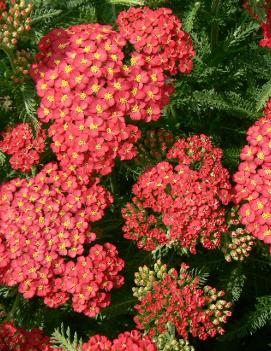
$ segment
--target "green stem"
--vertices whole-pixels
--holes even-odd
[[[8,321],[12,321],[15,313],[17,309],[18,305],[20,301],[20,295],[21,294],[17,293],[11,309],[8,314],[5,320]]]
[[[213,0],[211,6],[211,13],[213,17],[213,21],[211,29],[211,45],[212,49],[215,49],[218,43],[219,33],[219,28],[218,21],[216,17],[219,11],[220,6],[221,2],[220,0]]]
[[[0,50],[1,50],[5,53],[9,60],[12,70],[15,75],[16,71],[13,61],[13,56],[12,52],[9,48],[2,44],[0,44]]]

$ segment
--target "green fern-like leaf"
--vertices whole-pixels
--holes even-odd
[[[5,164],[6,158],[6,157],[4,153],[0,150],[0,166],[3,166],[4,162]]]
[[[271,323],[271,296],[264,296],[257,298],[257,301],[255,305],[255,309],[250,313],[245,316],[233,325],[231,329],[228,333],[221,337],[220,336],[221,341],[228,341],[232,340],[236,338],[240,338],[253,334],[258,330],[267,325]]]
[[[224,44],[226,48],[230,48],[239,44],[243,41],[247,39],[253,32],[259,28],[259,24],[255,22],[250,22],[245,25],[243,23],[237,26],[234,30],[229,33],[226,39]]]
[[[256,109],[257,111],[261,111],[270,97],[271,97],[271,78],[262,88],[257,95],[256,101],[257,101]]]
[[[73,336],[72,338],[71,333],[69,326],[65,331],[63,323],[61,326],[60,330],[58,329],[55,330],[51,338],[51,342],[54,346],[55,347],[63,349],[69,351],[81,351],[82,343],[81,339],[78,340],[78,337],[76,332]]]
[[[183,26],[186,31],[191,32],[193,29],[195,20],[199,9],[201,5],[202,4],[198,1],[192,5],[192,6],[185,14],[183,18]]]

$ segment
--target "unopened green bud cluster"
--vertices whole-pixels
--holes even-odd
[[[31,3],[27,4],[24,0],[16,1],[18,0],[12,0],[8,9],[1,14],[0,25],[0,43],[12,49],[17,44],[19,36],[23,33],[29,31],[31,28],[30,23],[31,25],[31,14],[33,9],[33,5]]]
[[[230,241],[227,242],[226,247],[223,248],[223,252],[225,256],[225,258],[227,262],[238,261],[243,261],[249,256],[251,251],[255,245],[256,241],[255,237],[248,233],[242,228],[237,228],[237,229],[229,233],[229,237]]]
[[[178,339],[172,336],[167,333],[163,333],[165,334],[161,334],[155,339],[157,347],[159,351],[195,351],[194,347],[190,345],[188,341],[183,339]]]

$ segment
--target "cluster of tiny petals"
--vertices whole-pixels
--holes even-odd
[[[159,119],[163,106],[168,103],[172,87],[166,83],[163,69],[154,67],[149,69],[142,55],[136,52],[131,54],[131,65],[124,65],[124,47],[127,41],[110,26],[95,24],[73,26],[68,29],[55,29],[43,38],[39,45],[40,52],[37,56],[38,63],[32,65],[30,71],[32,76],[36,83],[37,92],[41,99],[38,114],[39,119],[44,122],[54,121],[48,130],[53,142],[51,146],[62,167],[83,174],[95,172],[104,175],[111,172],[116,156],[123,160],[131,159],[137,154],[134,144],[140,137],[140,131],[138,127],[126,123],[125,117],[129,116],[132,120],[155,121]]]
[[[17,327],[12,323],[5,322],[5,323],[0,324],[0,351],[53,351],[60,350],[53,348],[50,344],[50,338],[44,335],[42,331],[36,328],[29,331],[19,327]]]
[[[0,3],[0,8],[1,12],[6,9],[7,5],[6,6],[6,1],[5,0],[1,0]],[[0,21],[2,17],[1,16],[0,14]]]
[[[147,267],[142,267],[136,275],[135,280],[137,287],[133,288],[134,295],[138,298],[139,302],[135,307],[138,313],[134,318],[137,328],[145,330],[150,337],[157,338],[159,335],[167,332],[167,325],[170,323],[174,325],[178,334],[184,339],[188,339],[190,334],[194,337],[204,340],[210,337],[214,337],[217,333],[222,334],[224,333],[223,325],[231,314],[229,310],[231,303],[223,299],[224,292],[208,286],[199,289],[199,277],[193,278],[188,271],[189,267],[185,264],[181,265],[180,273],[173,269],[168,270],[167,266],[158,261],[152,271]]]
[[[245,226],[246,230],[257,238],[271,245],[271,203],[270,199],[271,189],[271,121],[270,116],[266,117],[264,116],[257,121],[253,126],[248,129],[247,134],[247,140],[248,144],[244,146],[240,155],[241,161],[238,170],[234,176],[236,184],[235,189],[236,193],[235,198],[236,202],[241,204],[239,212],[241,219],[241,223]]]
[[[157,351],[157,348],[153,341],[147,336],[143,336],[138,330],[133,330],[129,332],[127,331],[119,334],[117,338],[111,341],[105,336],[100,335],[96,335],[91,337],[88,342],[84,343],[82,347],[82,351]]]
[[[196,253],[196,244],[201,243],[206,249],[213,249],[219,247],[221,234],[227,231],[227,225],[225,219],[225,207],[231,199],[231,186],[229,182],[229,173],[222,165],[221,161],[222,153],[221,149],[215,148],[208,137],[203,134],[185,139],[179,139],[168,152],[167,156],[168,160],[159,163],[142,174],[133,188],[134,197],[132,203],[128,203],[122,211],[125,222],[123,229],[125,238],[137,241],[138,247],[147,250],[154,250],[160,245],[176,242],[184,248],[189,249],[192,253]],[[174,166],[176,158],[179,163]]]
[[[10,162],[12,168],[24,172],[29,172],[32,166],[39,164],[40,154],[43,152],[45,148],[46,131],[40,127],[37,131],[36,136],[34,136],[32,131],[30,125],[26,123],[21,123],[1,134],[2,138],[0,142],[0,150],[9,155],[11,155]]]
[[[154,10],[145,7],[143,8],[131,8],[126,12],[124,11],[119,14],[117,21],[121,34],[135,47],[136,51],[142,53],[150,67],[159,67],[171,74],[176,74],[178,71],[184,73],[190,73],[193,65],[192,60],[195,54],[190,35],[181,29],[182,25],[181,20],[172,14],[172,10],[165,8],[161,8]]]
[[[18,290],[26,298],[37,296],[43,297],[45,303],[51,307],[57,307],[65,303],[71,296],[74,310],[92,316],[96,315],[102,307],[106,306],[111,302],[108,293],[113,287],[119,287],[123,282],[122,277],[117,274],[123,267],[123,262],[117,255],[117,251],[112,244],[96,245],[92,246],[86,256],[84,245],[92,243],[97,236],[91,230],[90,223],[102,218],[105,210],[113,201],[112,196],[100,185],[98,179],[94,179],[90,183],[88,178],[76,177],[59,170],[56,164],[50,163],[43,168],[35,177],[29,180],[23,179],[14,179],[1,185],[0,190],[0,280],[1,284],[12,286],[18,285]]]

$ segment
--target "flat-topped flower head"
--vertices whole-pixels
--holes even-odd
[[[221,164],[222,150],[213,146],[210,139],[204,135],[197,135],[186,139],[178,139],[167,154],[167,159],[144,172],[133,187],[133,197],[132,202],[127,204],[122,212],[125,223],[123,229],[125,238],[136,241],[139,248],[147,250],[155,250],[158,246],[173,244],[189,250],[192,253],[196,253],[196,244],[201,243],[206,249],[214,249],[220,246],[221,234],[227,231],[227,225],[225,219],[225,207],[231,199],[231,188],[228,171]]]
[[[271,155],[271,126],[270,99],[264,111],[265,115],[261,118],[251,127],[247,130],[247,140],[248,144],[244,146],[240,154],[241,162],[237,171],[233,177],[236,183],[235,190],[235,202],[241,205],[239,212],[242,224],[246,226],[246,231],[267,244],[271,245]]]
[[[57,164],[49,163],[33,178],[27,179],[15,179],[0,185],[0,252],[2,253],[0,261],[0,283],[9,286],[18,286],[18,290],[27,299],[37,296],[43,297],[45,303],[51,307],[59,307],[72,298],[72,305],[74,310],[92,317],[96,316],[102,308],[110,304],[110,291],[115,287],[120,287],[124,281],[119,274],[125,264],[119,257],[115,246],[108,243],[102,245],[94,244],[97,235],[92,232],[90,223],[100,220],[103,216],[105,210],[113,201],[111,194],[99,184],[99,179],[90,179],[86,177],[75,176],[58,169]]]
[[[181,22],[171,14],[171,10],[162,9],[148,13],[146,7],[143,12],[142,24],[148,36],[152,35],[157,38],[154,47],[147,36],[144,40],[145,46],[141,48],[138,41],[133,42],[134,50],[127,54],[126,45],[130,40],[126,35],[123,26],[136,34],[141,24],[130,21],[126,27],[125,19],[131,12],[122,12],[119,16],[120,33],[115,31],[110,25],[90,24],[73,26],[67,29],[54,29],[40,40],[37,62],[32,65],[30,72],[36,84],[37,93],[41,98],[37,116],[44,122],[52,122],[49,131],[52,141],[51,147],[63,167],[84,174],[98,173],[104,175],[110,173],[117,157],[123,160],[131,160],[136,154],[135,142],[140,138],[140,129],[127,123],[126,119],[149,122],[159,120],[163,107],[168,104],[173,88],[166,72],[176,73],[178,69],[183,73],[191,72],[194,53],[189,35],[180,30]],[[134,9],[135,13],[141,9]]]
[[[40,159],[40,155],[45,149],[46,131],[40,127],[37,129],[35,137],[29,124],[25,123],[21,123],[10,129],[2,133],[2,139],[0,142],[0,150],[7,154],[11,156],[9,161],[11,166],[14,170],[18,170],[24,172],[30,172],[32,166],[37,165]]]

